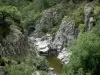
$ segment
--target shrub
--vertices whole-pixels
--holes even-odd
[[[0,0],[0,3],[7,4],[5,5],[10,5],[18,7],[24,6],[29,3],[28,2],[27,0]]]
[[[77,40],[76,44],[73,49],[72,56],[71,54],[70,60],[66,67],[66,71],[67,70],[66,72],[65,70],[66,74],[72,70],[74,71],[74,75],[76,74],[77,75],[78,70],[81,68],[82,68],[84,73],[90,73],[91,75],[95,75],[99,74],[100,64],[99,66],[100,62],[100,58],[99,60],[100,56],[100,49],[99,51],[100,47],[100,37],[99,37],[93,33],[91,32],[85,32],[87,33],[80,34]]]
[[[10,25],[12,25],[13,23],[15,24],[15,23],[18,23],[18,24],[16,24],[17,25],[20,26],[20,21],[21,21],[21,15],[17,8],[13,6],[0,6],[0,34],[1,36],[5,37],[7,34],[9,34],[10,31]],[[16,22],[14,23],[14,22]]]
[[[78,29],[82,32],[84,32],[86,27],[86,25],[84,24],[79,24]]]
[[[93,31],[96,35],[100,36],[100,21],[96,21],[96,25]]]
[[[41,11],[49,7],[49,4],[47,0],[35,0],[34,2],[34,6],[35,10],[40,11]]]
[[[99,20],[100,18],[100,6],[96,6],[94,9],[94,15],[95,19]]]
[[[23,22],[22,23],[24,28],[29,32],[27,33],[30,33],[35,30],[36,21],[41,17],[41,13],[40,12],[36,12],[33,7],[33,4],[31,2],[30,4],[23,8],[22,12],[23,14],[23,18],[22,16]]]

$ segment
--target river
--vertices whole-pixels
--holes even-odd
[[[49,66],[50,67],[54,68],[54,71],[53,72],[58,75],[60,75],[63,64],[62,65],[61,60],[56,57],[47,57],[47,59]]]

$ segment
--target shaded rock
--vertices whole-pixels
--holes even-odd
[[[68,21],[66,16],[62,21],[61,25],[60,25],[59,29],[55,35],[55,37],[52,37],[52,35],[48,34],[44,36],[43,36],[40,38],[34,38],[35,42],[34,40],[34,44],[36,51],[38,51],[39,54],[45,56],[58,56],[58,58],[62,60],[62,62],[69,60],[67,59],[66,59],[70,53],[68,53],[68,49],[72,43],[72,41],[74,38],[74,26],[75,26],[73,21],[69,20]]]
[[[92,29],[93,25],[93,17],[91,17],[92,15],[92,9],[93,11],[92,7],[85,7],[84,10],[85,18],[85,22],[84,20],[86,27],[86,31],[90,31]]]
[[[88,27],[89,32],[93,27],[93,17],[90,17]]]
[[[41,65],[37,66],[37,69],[40,70],[47,71],[48,70],[48,66],[46,65]]]
[[[2,66],[0,66],[0,75],[5,75],[5,73]]]
[[[68,53],[69,48],[72,44],[72,42],[74,38],[74,27],[75,25],[73,21],[67,19],[67,17],[65,17],[62,21],[61,25],[60,25],[59,29],[56,34],[55,38],[51,46],[53,48],[51,49],[56,49],[57,51],[58,53],[59,51],[58,57],[62,62],[67,63],[69,61],[69,57],[70,53]]]
[[[26,36],[22,33],[20,28],[16,26],[12,25],[10,27],[11,31],[10,31],[9,35],[7,35],[5,39],[3,39],[0,45],[0,51],[1,49],[0,54],[2,56],[7,56],[18,55],[19,53],[19,55],[27,53],[28,45],[27,36]]]
[[[57,32],[54,40],[53,43],[52,47],[55,49],[59,50],[60,52],[65,46],[69,47],[71,43],[71,41],[74,37],[74,26],[75,26],[73,21],[68,21],[64,19],[61,24],[58,31]]]
[[[74,31],[74,38],[77,39],[79,33],[79,29],[77,28],[75,28]]]
[[[2,66],[0,66],[0,75],[8,75],[8,72],[5,72]]]
[[[57,17],[57,15],[55,11],[55,9],[47,9],[49,10],[44,10],[42,13],[42,18],[41,19],[37,21],[35,28],[36,30],[30,35],[33,35],[35,37],[41,37],[43,34],[44,31],[45,33],[48,29],[49,28],[53,27],[55,25]]]

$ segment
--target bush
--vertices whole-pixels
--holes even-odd
[[[34,2],[34,6],[35,10],[40,11],[41,11],[49,7],[49,4],[47,0],[35,0]]]
[[[21,15],[17,8],[13,6],[0,6],[0,34],[2,37],[5,37],[7,34],[9,34],[10,31],[10,25],[12,25],[13,23],[15,24],[15,23],[19,23],[15,25],[20,25],[20,21],[21,21]],[[14,22],[16,22],[14,23]]]
[[[11,66],[7,65],[6,64],[5,70],[7,71],[9,75],[31,75],[32,73],[32,67],[27,65],[28,64],[21,63],[23,64],[15,65],[9,65]]]
[[[0,3],[7,4],[5,5],[10,5],[18,7],[24,6],[28,4],[28,1],[26,0],[0,0]]]
[[[14,20],[12,21],[16,22],[20,23],[21,19],[21,14],[16,7],[12,6],[2,6],[1,5],[0,10],[1,19],[3,19],[3,18],[8,20],[9,19]]]
[[[96,25],[93,31],[97,36],[100,36],[100,21],[96,21]]]
[[[30,4],[24,7],[21,11],[23,13],[22,16],[22,22],[23,26],[28,32],[29,33],[30,33],[35,30],[36,21],[41,17],[41,13],[40,12],[36,12],[33,6],[33,3],[30,3]]]
[[[65,70],[64,70],[66,73],[67,75],[72,69],[74,72],[74,74],[73,75],[77,74],[75,75],[77,75],[78,70],[81,68],[83,69],[81,72],[83,71],[85,73],[90,73],[92,75],[96,75],[100,74],[99,70],[100,68],[100,58],[99,60],[100,56],[100,37],[99,37],[93,33],[92,32],[88,32],[86,33],[80,34],[78,38],[75,46],[74,46],[72,54],[70,59],[69,64],[68,63],[65,69],[64,67]],[[66,69],[68,71],[65,71]]]
[[[82,32],[84,32],[86,28],[86,25],[84,24],[79,24],[78,29]]]
[[[94,18],[98,20],[100,19],[100,6],[96,6],[94,9]]]

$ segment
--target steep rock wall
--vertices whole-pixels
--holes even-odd
[[[0,46],[0,55],[3,56],[8,56],[19,55],[27,53],[28,46],[27,37],[28,36],[26,36],[22,33],[20,28],[16,26],[12,25],[10,27],[11,32],[10,30],[9,34],[4,38],[3,39],[2,41],[1,39]]]

